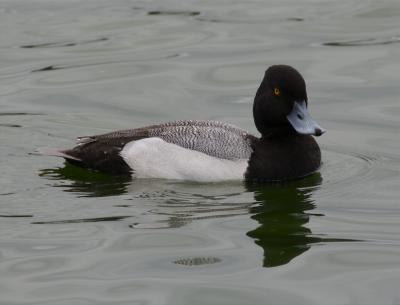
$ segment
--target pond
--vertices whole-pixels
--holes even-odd
[[[0,304],[117,304],[189,304],[193,305],[320,304],[400,304],[400,89],[400,63],[398,59],[400,43],[400,2],[344,0],[264,1],[225,0],[153,1],[123,0],[49,1],[5,0],[0,2],[0,54],[0,287]],[[252,104],[255,92],[268,66],[281,63],[295,66],[306,79],[311,114],[328,132],[317,139],[322,150],[323,166],[318,173],[301,180],[278,184],[246,185],[241,182],[205,183],[150,179],[135,180],[104,175],[68,165],[60,159],[34,154],[39,147],[71,147],[76,137],[182,119],[205,119],[225,121],[257,134],[252,117]]]

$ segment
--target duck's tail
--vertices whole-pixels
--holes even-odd
[[[108,151],[99,150],[95,150],[83,151],[75,149],[68,150],[51,148],[43,148],[37,149],[35,153],[41,155],[60,157],[64,158],[67,162],[71,164],[79,167],[88,168],[94,170],[98,170],[109,174],[116,175],[131,175],[132,170],[120,155],[120,151],[118,148],[112,147]]]
[[[53,148],[38,148],[35,152],[36,154],[50,156],[61,157],[69,161],[71,160],[75,161],[82,162],[82,160],[78,158],[71,155],[67,154],[65,150],[61,149]]]

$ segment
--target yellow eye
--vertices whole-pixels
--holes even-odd
[[[281,93],[279,88],[274,88],[274,94],[277,96],[279,96]]]

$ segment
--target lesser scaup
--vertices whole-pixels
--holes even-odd
[[[72,164],[113,174],[128,174],[138,178],[161,178],[200,181],[219,181],[237,179],[264,181],[280,181],[304,177],[316,171],[320,167],[321,159],[320,150],[312,135],[319,136],[326,131],[312,120],[307,110],[308,101],[305,82],[300,73],[291,66],[283,65],[275,65],[268,68],[254,99],[253,114],[256,127],[262,136],[256,137],[241,129],[229,124],[215,121],[203,121],[193,120],[173,122],[133,129],[117,131],[105,134],[78,138],[76,147],[66,150],[54,151],[50,154],[62,157]]]

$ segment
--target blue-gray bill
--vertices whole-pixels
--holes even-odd
[[[307,110],[307,105],[305,101],[301,101],[299,102],[295,102],[292,110],[287,116],[288,120],[297,133],[304,135],[312,135],[319,136],[326,132],[326,130],[316,123],[311,117]]]

